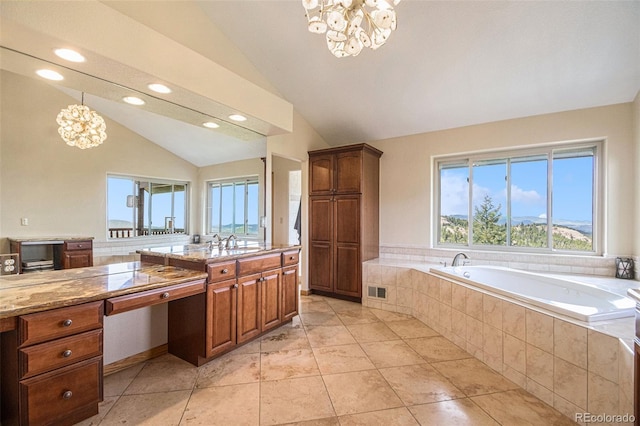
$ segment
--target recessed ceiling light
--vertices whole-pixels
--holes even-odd
[[[64,77],[59,73],[55,71],[47,69],[36,70],[36,74],[46,79],[50,80],[59,81],[64,79]]]
[[[141,105],[145,104],[145,101],[137,97],[132,96],[128,96],[123,98],[123,101],[129,104],[134,105]]]
[[[247,119],[246,117],[238,114],[233,114],[229,116],[230,119],[236,121],[246,121]]]
[[[73,62],[83,62],[85,61],[85,57],[79,53],[73,50],[61,48],[62,49],[56,49],[54,52],[57,56],[63,59]]]
[[[205,127],[213,129],[221,127],[218,124],[214,122],[206,122],[202,124]]]
[[[154,84],[149,84],[148,87],[149,89],[158,93],[166,94],[171,93],[171,89],[168,87],[162,84],[156,83],[152,83]]]

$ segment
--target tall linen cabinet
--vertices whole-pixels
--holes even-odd
[[[314,293],[357,301],[361,301],[362,293],[362,262],[379,256],[379,162],[382,152],[366,144],[358,144],[309,152],[309,288]]]

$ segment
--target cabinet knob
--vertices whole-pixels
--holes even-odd
[[[78,248],[82,248],[84,247],[80,244],[78,244]]]
[[[295,257],[294,256],[290,256],[290,260],[294,260]]]
[[[222,274],[227,274],[229,272],[227,268],[226,268],[222,270],[221,271]]]
[[[65,350],[62,354],[63,357],[67,358],[71,356],[72,355],[72,351],[70,349],[66,349],[68,350]]]
[[[232,287],[237,289],[239,287],[237,283],[233,285],[234,286]]]
[[[169,292],[164,292],[163,294],[162,292],[161,298],[164,299],[168,298],[170,296]]]
[[[72,391],[68,390],[62,394],[62,398],[66,400],[70,399],[73,395]]]
[[[72,324],[72,319],[67,319],[62,322],[62,326],[67,327],[71,326]]]

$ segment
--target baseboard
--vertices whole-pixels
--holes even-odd
[[[300,291],[300,295],[305,296],[311,295],[312,294],[310,290],[303,290],[301,289]]]
[[[103,367],[103,374],[106,376],[121,371],[139,363],[155,358],[168,353],[168,344],[164,344],[148,350],[128,357],[110,364]]]

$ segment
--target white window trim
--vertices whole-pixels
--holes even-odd
[[[432,247],[440,249],[472,250],[498,252],[514,252],[544,254],[557,254],[595,256],[601,256],[606,252],[605,239],[605,220],[606,190],[605,174],[606,139],[602,138],[548,143],[533,146],[521,147],[515,147],[508,149],[496,149],[435,156],[432,157],[432,189],[431,193],[432,215],[431,229],[432,233]],[[554,150],[569,149],[591,148],[595,147],[593,179],[593,220],[592,227],[593,251],[558,250],[551,247],[543,248],[508,246],[490,246],[467,244],[440,243],[440,171],[439,164],[492,159],[518,157],[546,153],[550,153]],[[550,205],[552,198],[551,176],[548,176],[547,210],[551,211]],[[471,186],[469,190],[470,196],[469,201],[471,205]]]
[[[204,227],[205,235],[213,235],[209,227],[211,222],[211,209],[210,190],[212,184],[219,184],[245,182],[246,184],[253,183],[258,184],[258,189],[260,185],[260,177],[257,175],[248,175],[246,176],[239,176],[234,178],[214,179],[205,181],[205,213],[204,211],[205,220]],[[246,229],[247,223],[245,223],[245,233],[236,235],[249,239],[260,238],[260,231],[259,228],[256,234],[250,234],[246,233]],[[247,196],[245,192],[245,222],[248,215],[248,209]],[[260,194],[258,193],[258,218],[260,222],[260,209],[259,204]],[[220,232],[219,234],[221,237],[231,235],[229,234]],[[260,227],[260,223],[257,226]]]

